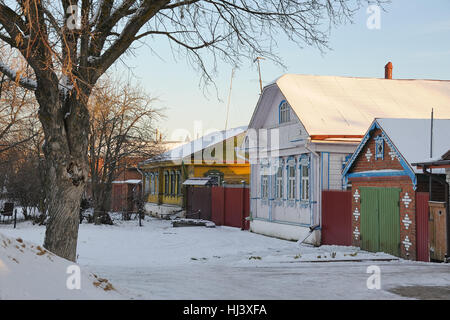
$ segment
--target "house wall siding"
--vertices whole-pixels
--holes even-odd
[[[344,182],[342,176],[343,165],[345,162],[346,157],[351,155],[351,153],[341,153],[333,152],[327,151],[329,152],[320,152],[320,174],[321,178],[322,190],[345,190]],[[339,149],[334,146],[331,150],[335,149]]]
[[[243,180],[248,186],[249,182],[250,172],[250,167],[248,164],[242,165],[234,165],[231,164],[227,165],[194,165],[194,177],[203,177],[210,171],[217,171],[223,174],[223,178],[227,184],[241,184]]]
[[[253,123],[256,129],[266,129],[268,146],[272,152],[266,155],[260,151],[266,147],[264,138],[262,145],[259,139],[258,162],[251,165],[251,215],[258,227],[253,230],[258,230],[264,234],[281,237],[281,233],[285,232],[284,238],[289,239],[293,237],[292,231],[298,228],[297,239],[309,231],[309,226],[321,223],[321,194],[323,178],[322,153],[327,153],[326,184],[326,189],[342,190],[343,186],[342,175],[342,169],[343,159],[353,151],[356,145],[333,143],[317,144],[309,140],[309,136],[300,119],[291,109],[290,121],[286,123],[279,123],[279,106],[285,99],[280,90],[272,87],[264,91],[262,98],[258,103],[257,110]],[[261,158],[266,158],[265,162],[274,163],[280,158],[284,161],[283,174],[283,199],[275,199],[276,171],[265,173]],[[299,166],[299,159],[305,156],[309,158],[310,168],[309,172],[310,198],[308,202],[301,201],[301,174]],[[286,165],[286,161],[291,158],[296,160],[296,200],[287,200],[288,190],[288,179]],[[264,173],[269,175],[269,199],[261,199],[261,177]],[[314,237],[308,238],[309,243],[320,243],[320,232],[316,232]],[[271,141],[274,137],[280,139],[277,141]],[[271,134],[274,130],[279,132],[276,134]],[[272,232],[268,229],[272,223]]]

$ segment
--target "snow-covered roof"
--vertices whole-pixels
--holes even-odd
[[[131,179],[123,181],[118,181],[118,180],[111,182],[114,184],[140,184],[141,182],[141,180],[135,179]]]
[[[450,119],[433,119],[433,157],[430,157],[430,153],[431,119],[378,119],[376,120],[386,135],[396,147],[403,157],[409,164],[421,162],[425,162],[439,160],[450,148]],[[417,173],[422,171],[414,168]]]
[[[240,127],[219,131],[215,131],[197,139],[174,148],[164,153],[157,157],[146,160],[144,164],[161,161],[171,161],[180,160],[209,147],[222,142],[230,138],[246,132],[247,126]]]
[[[346,176],[356,160],[359,154],[368,140],[373,129],[378,128],[382,130],[388,144],[392,151],[397,154],[401,164],[415,182],[415,174],[422,173],[422,170],[412,165],[413,163],[434,161],[440,158],[450,147],[450,119],[433,119],[433,157],[430,156],[431,119],[405,119],[385,118],[383,119],[375,119],[371,124],[364,137],[347,163],[343,171],[343,175]],[[433,173],[442,173],[443,169],[435,169]],[[377,170],[378,174],[384,170]]]
[[[310,135],[363,135],[371,123],[375,118],[429,118],[432,108],[434,108],[436,118],[450,118],[450,81],[428,80],[408,80],[344,77],[285,74],[275,82]]]
[[[184,183],[183,181],[183,185],[195,185],[202,186],[206,185],[211,182],[211,178],[209,177],[205,178],[193,178],[187,179]]]

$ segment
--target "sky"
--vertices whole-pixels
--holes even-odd
[[[330,30],[329,45],[331,49],[321,53],[317,48],[309,47],[300,48],[286,39],[280,38],[276,52],[287,68],[283,68],[267,60],[261,60],[261,68],[263,87],[285,73],[384,78],[384,66],[389,60],[394,64],[393,77],[400,79],[433,79],[450,80],[450,0],[425,1],[421,0],[393,0],[390,4],[385,5],[380,15],[379,28],[368,28],[367,22],[371,15],[364,6],[354,17],[353,22]],[[200,83],[200,74],[193,69],[183,57],[174,57],[165,39],[148,39],[145,46],[141,46],[122,59],[124,63],[115,67],[112,71],[122,77],[131,78],[135,83],[139,83],[152,97],[156,98],[155,107],[164,109],[165,118],[158,121],[158,128],[167,140],[181,140],[187,133],[192,139],[213,130],[223,130],[225,127],[232,66],[219,62],[217,75],[214,79],[217,86],[217,94],[213,86],[206,87],[207,93]],[[228,121],[228,128],[248,125],[259,97],[260,92],[257,65],[252,61],[248,61],[235,71],[230,98],[230,107]]]

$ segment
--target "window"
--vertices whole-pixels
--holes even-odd
[[[211,179],[211,183],[218,186],[222,185],[222,183],[224,179],[224,173],[219,170],[215,169],[207,171],[204,175],[206,177],[210,177]]]
[[[296,198],[296,171],[295,164],[293,165],[289,165],[288,168],[288,199],[291,200],[295,200]]]
[[[301,187],[302,185],[301,194],[301,200],[304,201],[309,201],[310,196],[309,195],[309,166],[307,165],[302,165],[301,168]]]
[[[153,186],[153,194],[158,194],[159,190],[158,191],[159,185],[159,175],[158,173],[154,173]]]
[[[144,192],[145,194],[149,193],[150,189],[151,180],[151,176],[149,174],[145,174],[145,188]]]
[[[263,175],[262,177],[261,184],[261,198],[264,199],[268,199],[268,192],[269,188],[268,181],[268,177],[267,175]]]
[[[282,101],[279,107],[279,122],[282,123],[289,122],[290,120],[290,107],[287,101]]]
[[[181,175],[180,171],[177,171],[176,174],[176,179],[177,191],[177,195],[180,195],[181,193]]]
[[[154,178],[153,173],[151,173],[147,175],[146,178],[147,179],[145,185],[145,193],[153,194],[153,182]]]
[[[278,199],[282,199],[283,197],[283,185],[284,187],[283,180],[283,169],[282,165],[280,165],[277,172],[276,177],[276,198]]]
[[[172,170],[170,174],[170,193],[171,195],[175,195],[175,186],[176,188],[175,179],[175,174],[173,170]]]
[[[169,194],[169,173],[170,172],[166,171],[164,173],[164,194]]]
[[[375,160],[380,159],[384,160],[384,140],[382,136],[381,135],[375,138],[375,149],[376,151],[375,156]]]
[[[157,173],[151,173],[150,176],[150,184],[149,186],[150,190],[149,190],[152,195],[156,194],[157,181]]]

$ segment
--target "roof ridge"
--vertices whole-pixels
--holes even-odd
[[[383,77],[378,78],[376,77],[360,77],[354,76],[332,75],[327,75],[309,74],[289,73],[285,73],[280,76],[276,78],[274,82],[276,83],[282,77],[291,75],[298,76],[322,77],[328,77],[345,78],[350,79],[371,80],[387,80],[392,81],[390,80],[401,81],[425,81],[450,82],[450,79],[430,79],[408,78],[400,78],[386,79]]]

